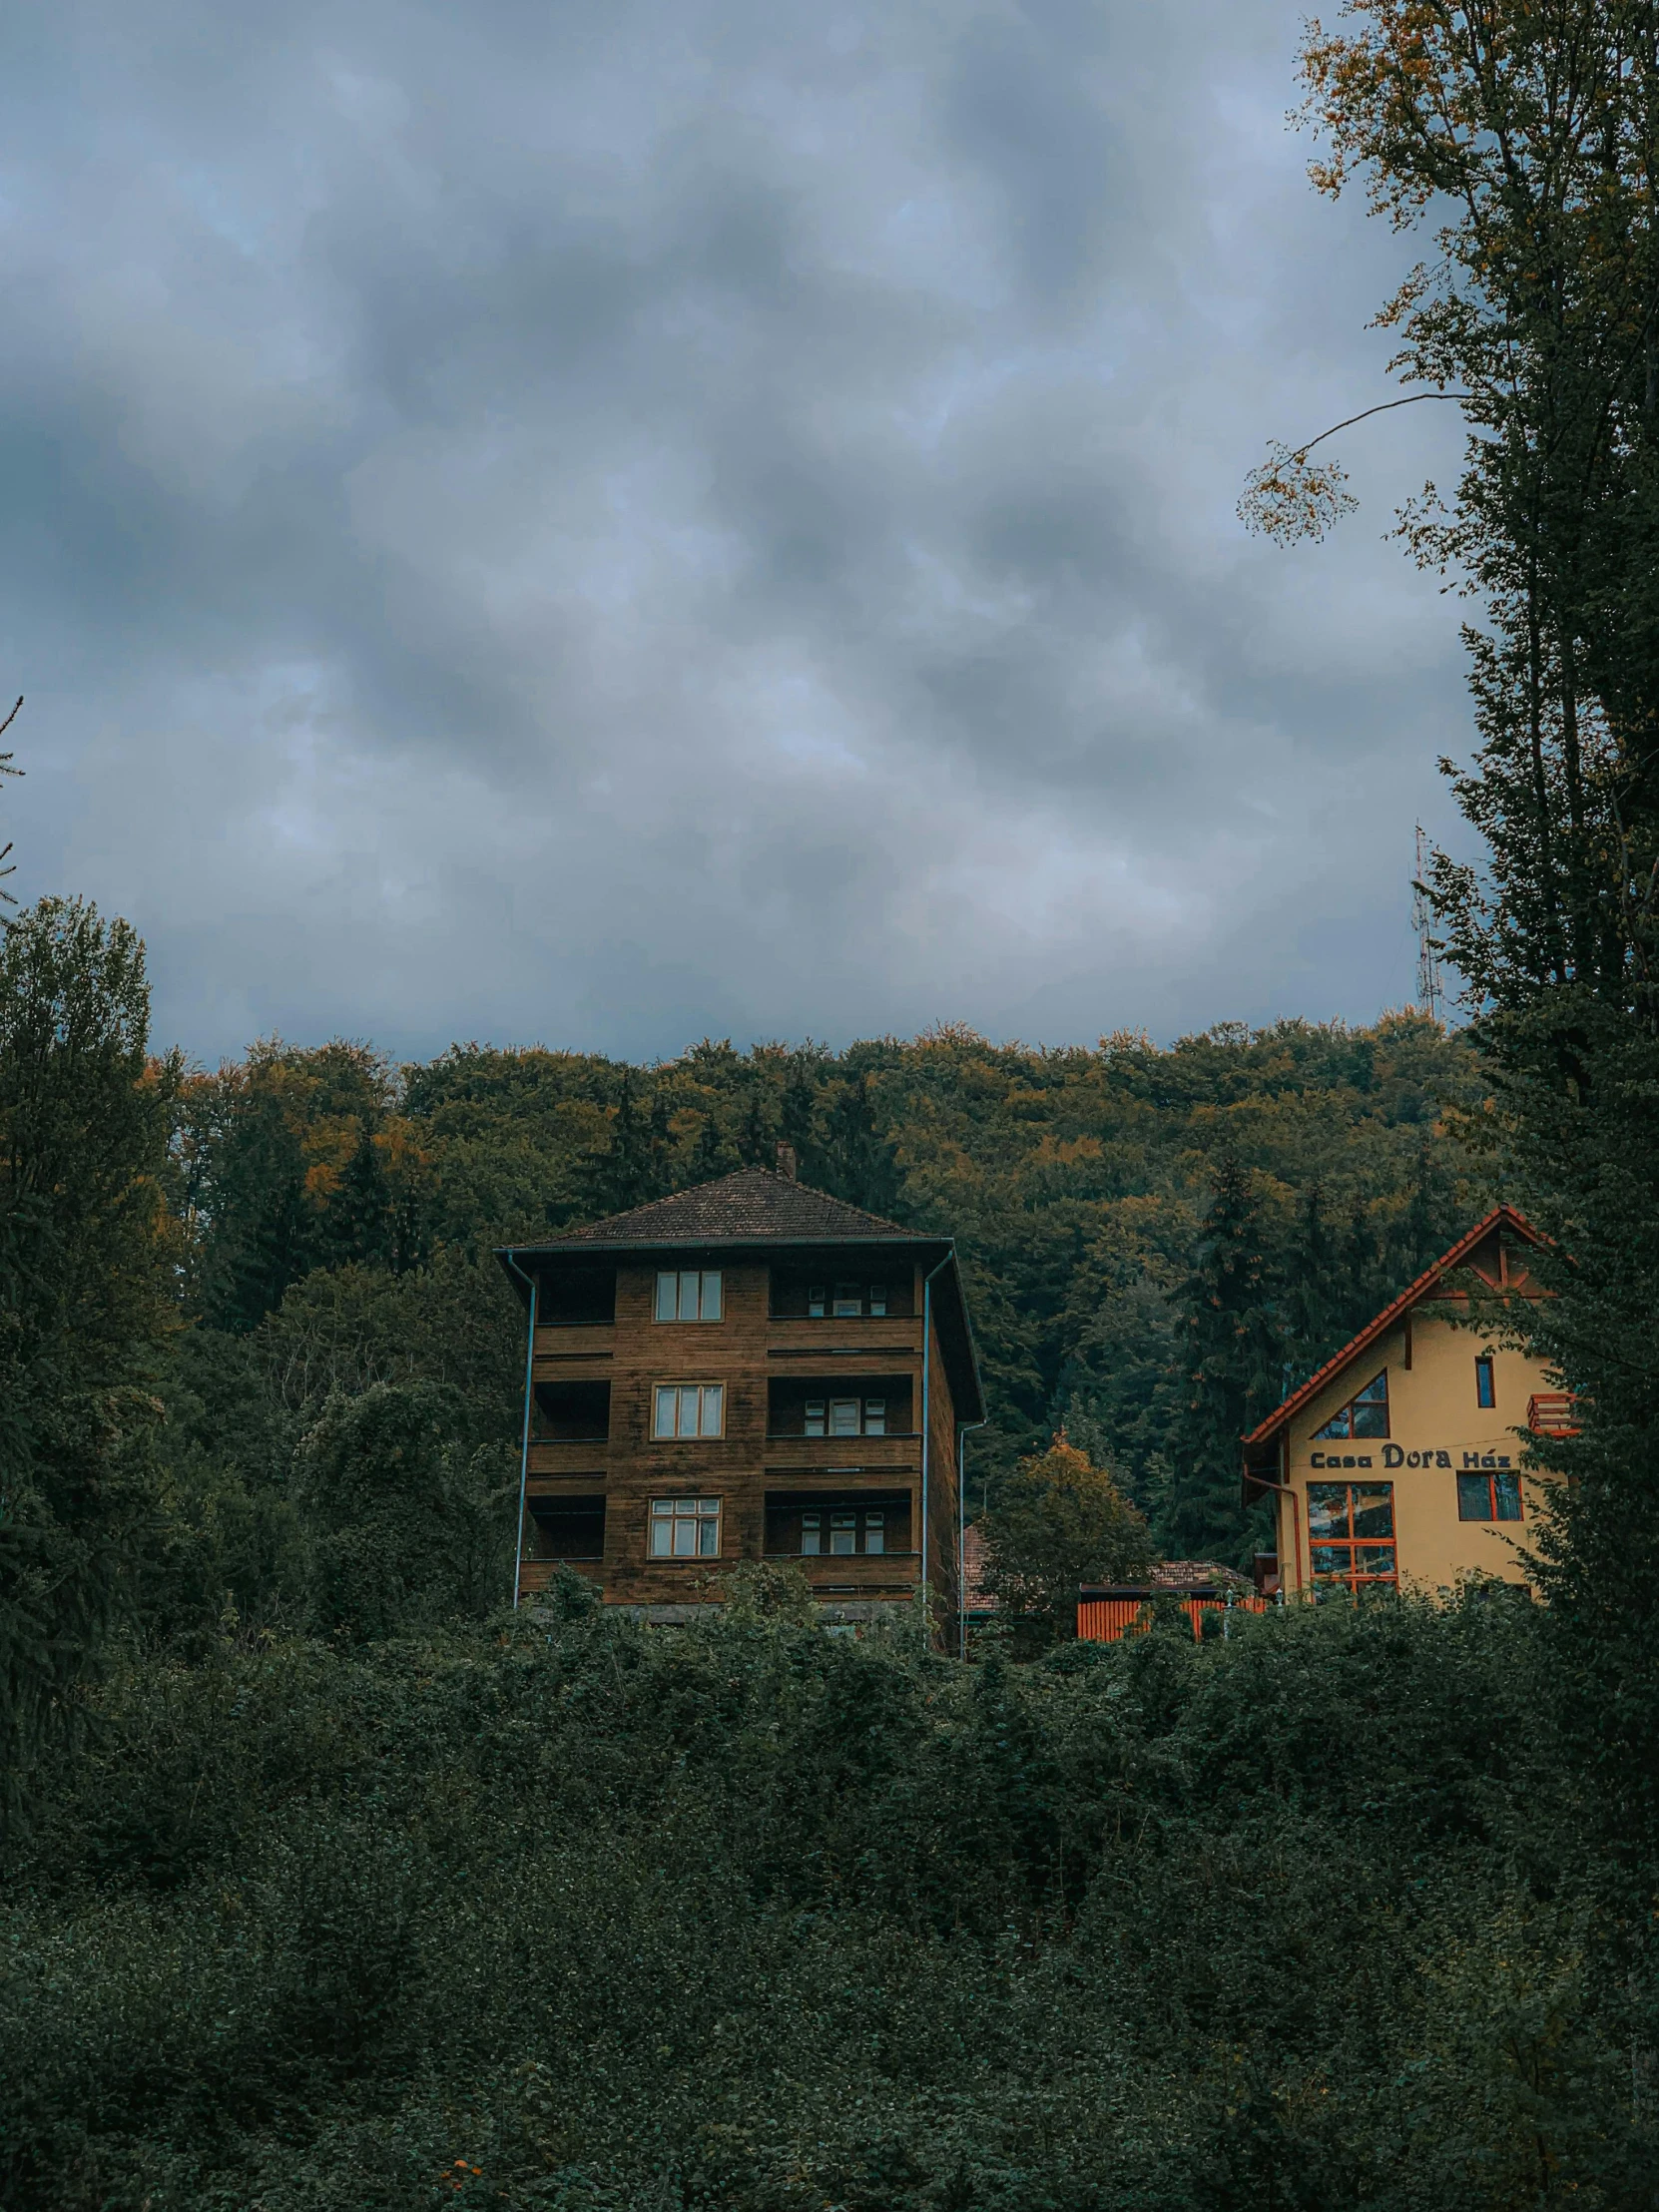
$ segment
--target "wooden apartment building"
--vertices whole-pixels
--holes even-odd
[[[667,1621],[720,1598],[725,1576],[738,1561],[784,1560],[803,1569],[830,1618],[854,1624],[906,1606],[925,1580],[942,1617],[959,1606],[961,1433],[985,1414],[963,1291],[951,1239],[916,1234],[798,1183],[786,1147],[778,1171],[752,1167],[539,1244],[499,1254],[526,1309],[529,1348],[518,1593],[542,1589],[563,1562],[599,1585],[606,1601]]]

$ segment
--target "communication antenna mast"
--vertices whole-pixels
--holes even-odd
[[[1432,909],[1424,887],[1427,845],[1424,831],[1419,822],[1415,830],[1415,872],[1412,891],[1412,921],[1418,940],[1417,978],[1417,1004],[1435,1020],[1440,1020],[1442,992],[1438,959],[1432,934]]]

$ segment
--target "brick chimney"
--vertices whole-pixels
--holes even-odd
[[[798,1171],[796,1150],[792,1144],[781,1141],[776,1146],[777,1171],[780,1176],[792,1182],[796,1181]]]

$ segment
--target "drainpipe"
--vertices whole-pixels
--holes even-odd
[[[1302,1550],[1300,1500],[1297,1491],[1285,1482],[1272,1482],[1247,1470],[1247,1478],[1256,1486],[1287,1497],[1291,1500],[1293,1527],[1293,1550],[1297,1576],[1297,1595],[1305,1593],[1302,1565]],[[1280,1473],[1288,1473],[1288,1440],[1282,1438],[1280,1450],[1281,1460]],[[1284,1589],[1283,1578],[1281,1573],[1281,1595]]]
[[[928,1527],[930,1444],[931,1281],[950,1261],[951,1255],[949,1251],[924,1278],[923,1331],[921,1495],[920,1500],[920,1540],[921,1588],[928,1588]]]
[[[957,1441],[958,1475],[958,1527],[957,1536],[959,1658],[966,1659],[965,1574],[965,1434],[988,1424],[987,1416],[978,1421],[959,1425]]]
[[[518,1506],[513,1603],[514,1611],[519,1607],[531,1418],[533,1398],[533,1365],[539,1281],[518,1267],[515,1253],[509,1249],[506,1255],[508,1267],[528,1286],[529,1293],[524,1411],[521,1446],[521,1475]]]

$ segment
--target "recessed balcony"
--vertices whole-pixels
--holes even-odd
[[[914,1430],[914,1388],[909,1373],[863,1372],[770,1379],[768,1385],[768,1440],[799,1437],[840,1445],[863,1442],[872,1438],[910,1435]]]

